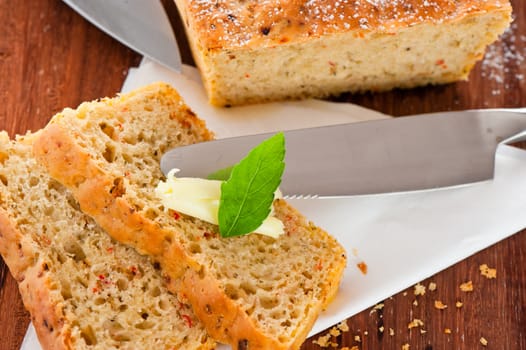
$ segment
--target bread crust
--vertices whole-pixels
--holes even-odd
[[[54,298],[47,275],[46,263],[37,259],[30,243],[18,229],[15,222],[4,209],[0,207],[0,252],[11,272],[18,284],[24,305],[30,313],[33,324],[40,343],[44,349],[61,350],[71,349],[71,331],[64,323],[64,316],[62,308],[58,303],[53,302]]]
[[[368,32],[393,33],[400,29],[427,23],[439,24],[451,21],[458,21],[468,16],[473,16],[495,11],[511,12],[511,6],[508,0],[431,0],[427,1],[411,0],[387,1],[383,0],[351,1],[318,0],[310,1],[300,0],[286,1],[282,0],[262,1],[237,1],[233,0],[214,2],[190,0],[175,0],[190,30],[190,36],[197,38],[201,50],[223,50],[245,48],[267,48],[298,43],[325,36],[353,32],[358,37]]]

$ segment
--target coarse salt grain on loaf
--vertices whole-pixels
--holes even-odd
[[[282,199],[275,202],[275,214],[285,223],[285,234],[276,239],[257,234],[228,238],[221,238],[215,225],[165,209],[153,190],[163,177],[159,164],[162,153],[170,148],[211,139],[211,135],[170,86],[159,83],[110,99],[81,104],[76,110],[67,109],[55,116],[39,136],[34,148],[37,159],[47,168],[51,175],[71,189],[84,211],[90,215],[115,239],[133,246],[141,252],[151,255],[171,278],[171,284],[178,289],[181,297],[187,299],[211,336],[219,341],[231,344],[234,349],[299,349],[319,314],[329,303],[337,291],[346,263],[345,251],[334,238],[308,221]]]
[[[32,156],[33,135],[18,136],[13,142],[4,131],[0,133],[0,252],[17,283],[25,305],[29,312],[43,349],[107,350],[112,349],[146,350],[155,349],[213,349],[216,345],[192,313],[190,307],[179,302],[174,294],[169,294],[160,271],[149,260],[132,249],[112,240],[90,217],[82,213],[73,197],[66,188],[51,178],[36,162]]]
[[[218,106],[228,106],[277,100],[313,97],[325,97],[345,92],[380,91],[396,88],[408,88],[429,84],[440,84],[465,79],[476,62],[482,58],[487,45],[495,41],[510,23],[512,9],[508,0],[273,0],[266,1],[238,0],[205,1],[199,0],[175,0],[186,27],[187,36],[211,103]]]

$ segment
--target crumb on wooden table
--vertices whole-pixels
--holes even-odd
[[[497,270],[494,268],[488,268],[490,267],[486,264],[483,264],[479,266],[480,274],[489,279],[493,279],[496,278]]]
[[[377,304],[371,309],[370,314],[371,314],[378,311],[379,310],[383,309],[384,308],[384,304],[383,303],[379,303]]]
[[[447,308],[447,305],[443,304],[443,302],[439,300],[435,300],[434,303],[434,307],[437,309],[442,310]]]
[[[473,284],[471,280],[461,284],[460,286],[460,290],[464,292],[469,292],[473,291]]]
[[[436,283],[432,282],[430,282],[428,286],[428,288],[430,291],[434,291],[438,288],[437,287]]]
[[[329,346],[330,344],[330,340],[331,336],[330,334],[326,334],[326,335],[321,336],[314,340],[313,343],[318,345],[323,348],[325,348]]]
[[[414,295],[424,295],[426,291],[426,287],[423,285],[419,283],[417,283],[414,287]]]
[[[480,342],[483,346],[487,346],[488,345],[488,341],[483,337],[480,338]]]
[[[422,327],[424,326],[424,322],[422,320],[415,318],[408,324],[408,329],[410,329],[418,327]]]
[[[357,343],[361,342],[361,337],[359,335],[355,335],[354,337],[354,341],[359,342]]]
[[[349,331],[349,327],[347,323],[347,320],[343,320],[345,321],[340,322],[337,326],[338,329],[343,332],[347,332]]]

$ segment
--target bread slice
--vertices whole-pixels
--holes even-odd
[[[35,135],[19,136],[16,141],[11,141],[5,132],[0,132],[0,252],[18,284],[25,306],[29,311],[43,349],[105,349],[213,349],[215,344],[195,317],[188,306],[179,302],[175,295],[168,292],[159,269],[154,267],[148,258],[141,256],[132,249],[114,241],[88,216],[82,213],[72,195],[61,185],[50,177],[36,162],[32,156],[32,143]]]
[[[163,152],[173,147],[209,140],[211,136],[204,124],[184,104],[177,93],[167,85],[159,83],[110,99],[81,104],[76,110],[66,109],[53,118],[36,140],[34,148],[35,155],[52,176],[72,190],[84,211],[93,217],[116,240],[134,246],[138,251],[151,255],[171,278],[171,283],[180,296],[187,299],[211,336],[219,341],[231,344],[234,349],[297,349],[302,344],[319,313],[335,295],[346,263],[345,251],[331,236],[308,221],[282,199],[275,203],[276,216],[284,221],[286,234],[277,239],[255,234],[223,239],[219,237],[217,226],[165,209],[153,191],[159,181],[164,178],[158,163]]]
[[[381,91],[396,88],[408,88],[430,84],[440,84],[465,79],[477,60],[481,59],[487,45],[495,41],[510,23],[512,9],[508,0],[396,0],[362,0],[342,1],[326,0],[292,1],[272,0],[268,1],[242,0],[220,1],[175,0],[182,17],[196,64],[199,68],[211,103],[220,107],[293,98],[325,97],[346,92]]]

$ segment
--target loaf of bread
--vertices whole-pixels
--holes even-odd
[[[217,226],[165,209],[155,194],[155,187],[164,178],[159,165],[161,154],[170,148],[211,139],[212,135],[205,126],[188,108],[172,88],[162,83],[157,83],[120,96],[82,104],[76,110],[67,109],[57,114],[40,134],[34,145],[35,156],[54,178],[72,190],[83,211],[90,215],[115,239],[151,256],[170,277],[170,284],[182,299],[188,301],[210,335],[220,342],[231,344],[234,349],[297,349],[302,344],[318,315],[332,299],[337,291],[346,263],[345,251],[334,238],[307,220],[283,200],[276,200],[275,215],[285,223],[285,234],[276,239],[257,234],[228,238],[220,238]]]
[[[207,334],[188,306],[179,302],[175,295],[168,292],[160,271],[145,257],[141,256],[134,250],[114,241],[88,216],[82,213],[72,195],[64,187],[49,177],[43,168],[38,165],[32,156],[32,143],[34,135],[21,136],[15,141],[11,141],[5,132],[0,132],[0,252],[17,283],[25,305],[29,312],[43,349],[50,350],[74,349],[79,350],[138,349],[214,349],[215,343]]]
[[[495,41],[510,23],[512,9],[508,0],[351,0],[344,1],[326,0],[274,0],[266,1],[244,0],[217,1],[175,0],[184,23],[195,61],[199,69],[211,103],[218,106],[225,106],[310,97],[325,97],[346,92],[378,91],[452,82],[465,79],[477,60],[481,59],[487,45]]]

